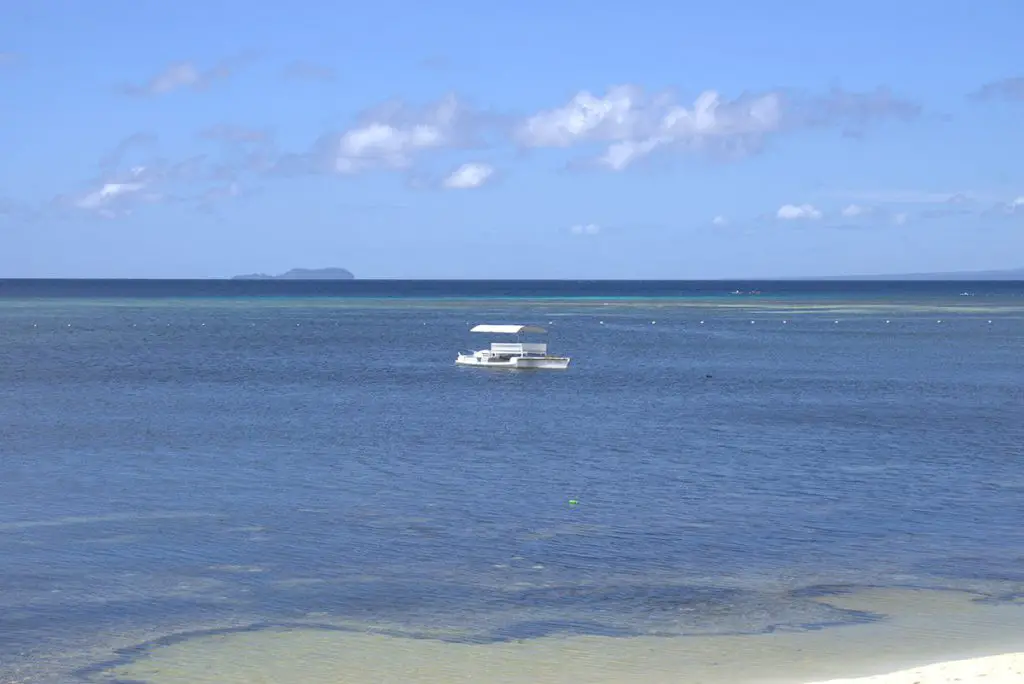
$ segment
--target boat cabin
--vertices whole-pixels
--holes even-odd
[[[541,342],[525,342],[520,339],[516,342],[491,342],[489,349],[491,356],[507,357],[512,356],[547,356],[547,343]],[[542,334],[548,332],[539,326],[521,325],[503,325],[481,324],[472,328],[470,332],[481,333],[514,334],[520,337],[524,334],[531,333]]]
[[[547,343],[523,342],[510,343],[496,342],[490,343],[490,352],[494,355],[519,355],[523,356],[534,355],[546,355],[547,351]]]

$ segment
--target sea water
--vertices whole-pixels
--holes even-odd
[[[1024,637],[1018,601],[1024,584],[1024,283],[318,283],[5,281],[0,296],[0,681],[204,681],[188,664],[287,669],[297,681],[320,681],[288,658],[335,631],[348,639],[398,639],[433,663],[450,659],[431,644],[486,650],[516,643],[544,650],[570,639],[604,639],[592,656],[657,638],[711,652],[746,636],[837,632],[934,616],[923,626],[959,619],[966,649],[1001,636]],[[456,367],[455,353],[491,341],[467,331],[481,322],[543,324],[552,352],[573,357],[568,371],[512,372]],[[360,666],[318,655],[326,680],[361,666],[384,682],[395,642],[356,642],[366,657]],[[971,609],[995,611],[972,623],[948,591],[968,592]],[[278,647],[274,660],[254,658]]]

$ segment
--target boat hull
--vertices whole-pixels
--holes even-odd
[[[549,370],[563,370],[568,367],[570,359],[566,357],[547,356],[543,357],[520,357],[502,358],[484,357],[461,354],[456,357],[456,364],[461,366],[498,369]]]

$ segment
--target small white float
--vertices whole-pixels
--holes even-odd
[[[543,334],[547,332],[543,327],[528,325],[507,325],[481,324],[473,327],[469,332],[517,335],[517,342],[491,342],[489,349],[458,353],[456,360],[457,365],[491,368],[532,369],[545,369],[562,370],[568,367],[571,358],[567,357],[548,355],[547,344],[543,342],[523,342],[521,336],[528,333]]]

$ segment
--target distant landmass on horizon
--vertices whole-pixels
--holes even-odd
[[[941,280],[948,280],[952,281],[959,280],[969,281],[998,280],[1024,280],[1024,268],[1013,269],[974,271],[925,273],[873,275],[822,276],[818,277],[800,278],[804,280]]]
[[[278,275],[271,275],[259,273],[233,276],[233,280],[350,280],[355,278],[354,274],[343,268],[330,267],[317,269],[295,268]]]
[[[855,275],[811,276],[777,278],[733,278],[712,280],[756,280],[760,281],[783,280],[855,281],[946,280],[952,281],[1017,280],[1024,280],[1024,268],[1012,269],[975,271],[893,274]],[[284,273],[276,275],[257,273],[232,276],[232,280],[351,280],[356,278],[352,272],[343,268],[332,267],[319,269],[301,268],[294,268]]]
[[[888,274],[862,274],[770,277],[762,276],[740,276],[712,278],[657,278],[653,280],[726,282],[755,281],[761,282],[784,281],[973,281],[1024,281],[1024,268],[995,270]],[[253,273],[231,276],[230,280],[287,280],[336,281],[357,279],[349,269],[335,267],[322,268],[295,268],[280,274]],[[89,277],[82,278],[6,277],[0,276],[0,281],[39,280],[133,280],[133,278]],[[495,280],[579,280],[578,278],[558,279],[533,279],[499,278]],[[427,279],[419,278],[409,278],[404,280],[462,280],[457,277]],[[191,278],[168,278],[164,277],[151,280],[191,280]],[[626,280],[651,280],[642,278]],[[588,280],[602,280],[590,277]],[[362,280],[376,280],[372,278]]]

